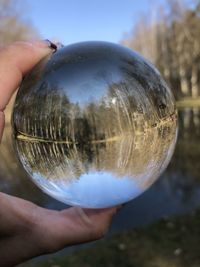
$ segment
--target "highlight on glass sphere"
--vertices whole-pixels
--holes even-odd
[[[91,208],[105,208],[130,201],[146,190],[160,175],[169,163],[175,146],[177,131],[177,116],[174,98],[171,91],[154,66],[137,53],[120,45],[104,42],[83,42],[60,48],[53,54],[41,61],[24,79],[17,94],[12,117],[14,144],[19,158],[23,166],[35,183],[45,192],[56,199],[70,205]]]

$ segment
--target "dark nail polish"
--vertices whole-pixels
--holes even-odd
[[[57,46],[49,40],[47,39],[43,40],[49,45],[47,46],[53,50],[56,50],[54,52],[58,51],[57,50]]]

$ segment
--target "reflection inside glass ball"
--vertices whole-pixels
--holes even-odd
[[[55,53],[39,63],[25,78],[18,92],[13,112],[13,122],[14,142],[17,153],[22,164],[37,185],[48,194],[65,203],[82,207],[97,208],[107,207],[126,202],[136,197],[149,187],[159,176],[170,161],[175,145],[177,128],[176,111],[173,95],[156,69],[142,57],[133,51],[119,45],[103,42],[84,42],[61,48]]]

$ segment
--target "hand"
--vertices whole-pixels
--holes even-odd
[[[118,208],[113,208],[97,210],[76,208],[71,208],[61,211],[54,211],[45,209],[25,200],[4,194],[0,192],[0,266],[3,267],[13,266],[38,255],[54,252],[66,246],[85,242],[101,238],[105,233],[109,226],[112,217],[116,212]],[[0,141],[3,131],[5,118],[3,112],[12,95],[21,82],[23,76],[43,58],[52,52],[52,50],[47,42],[40,41],[31,43],[19,42],[0,50]]]

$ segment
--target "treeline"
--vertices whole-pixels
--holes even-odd
[[[150,60],[160,71],[172,89],[177,99],[187,96],[194,97],[200,96],[200,1],[191,1],[189,5],[184,5],[184,1],[172,0],[166,0],[164,7],[152,7],[154,14],[141,17],[141,18],[130,33],[126,35],[122,41],[123,44],[137,51]]]
[[[91,142],[106,142],[121,138],[130,134],[144,133],[147,129],[151,128],[160,127],[160,124],[167,120],[169,124],[175,115],[174,105],[167,93],[165,88],[158,88],[157,81],[151,80],[153,90],[144,83],[144,88],[140,85],[135,84],[135,91],[129,81],[109,84],[107,89],[107,93],[98,100],[85,103],[81,99],[77,102],[70,101],[70,99],[67,95],[66,88],[61,88],[57,85],[51,84],[45,81],[39,86],[35,86],[31,85],[37,77],[32,74],[25,78],[24,87],[19,91],[14,109],[14,117],[13,122],[16,137],[38,139],[48,142],[56,141],[57,142],[64,141],[69,144],[75,144],[84,145]],[[144,89],[148,87],[148,101],[143,100],[147,94]],[[162,92],[160,97],[156,96],[158,92]],[[31,91],[25,89],[31,87]],[[169,103],[166,106],[165,102]]]

